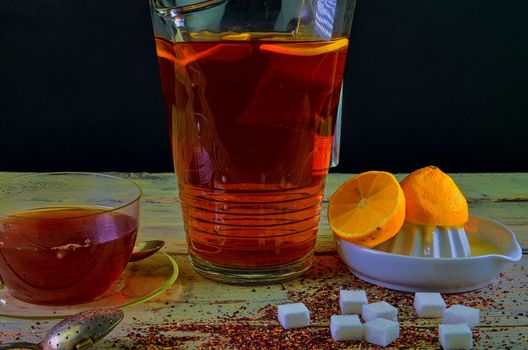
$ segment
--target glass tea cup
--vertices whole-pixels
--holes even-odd
[[[11,295],[20,300],[31,303],[46,305],[71,305],[87,302],[101,295],[120,277],[128,262],[134,246],[138,229],[141,189],[131,181],[109,175],[86,173],[50,173],[21,176],[0,180],[0,279]]]

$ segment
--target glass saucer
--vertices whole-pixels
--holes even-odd
[[[91,309],[105,307],[123,307],[142,303],[155,297],[167,289],[176,281],[179,271],[178,266],[174,259],[165,253],[159,252],[141,261],[128,264],[120,279],[107,291],[97,299],[88,303],[69,306],[49,306],[30,304],[16,299],[10,295],[6,288],[0,289],[0,316],[23,319],[49,319],[62,318]]]

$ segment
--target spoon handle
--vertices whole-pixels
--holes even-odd
[[[129,262],[136,262],[147,258],[156,253],[164,246],[165,242],[160,240],[149,240],[151,241],[138,242],[135,244],[134,249],[129,259]]]
[[[11,349],[29,349],[36,350],[41,349],[40,345],[38,344],[23,342],[11,342],[13,343],[8,343],[0,344],[0,350]]]

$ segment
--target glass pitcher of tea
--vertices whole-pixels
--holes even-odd
[[[216,281],[239,284],[261,284],[278,282],[298,276],[310,267],[316,241],[325,181],[330,163],[355,0],[219,0],[199,1],[151,0],[152,18],[163,93],[190,261],[197,272]]]

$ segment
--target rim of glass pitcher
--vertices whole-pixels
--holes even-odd
[[[142,188],[136,183],[130,179],[112,175],[92,172],[85,172],[63,171],[61,172],[56,172],[34,173],[13,176],[1,179],[0,180],[0,185],[2,185],[6,182],[23,178],[26,178],[59,175],[80,175],[87,176],[102,177],[125,182],[134,187],[137,191],[133,197],[124,204],[115,207],[107,208],[102,208],[102,212],[63,218],[58,219],[63,220],[76,219],[104,214],[116,211],[130,206],[139,201],[143,194]],[[8,219],[31,220],[42,220],[39,218],[19,217],[7,214],[3,214],[0,209],[0,218]]]
[[[152,4],[154,8],[160,15],[165,16],[172,16],[187,14],[195,12],[209,9],[223,4],[228,2],[230,0],[205,0],[197,1],[191,4],[178,6],[167,6],[163,4],[163,0],[151,0]]]

